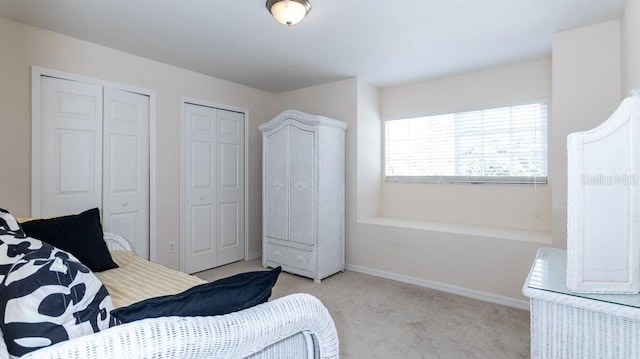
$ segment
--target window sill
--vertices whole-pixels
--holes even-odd
[[[505,185],[545,185],[549,182],[546,176],[537,177],[517,176],[502,177],[480,176],[385,176],[385,183],[400,183],[435,184],[464,184]]]
[[[424,221],[403,219],[387,217],[375,217],[357,221],[358,223],[402,228],[407,229],[413,229],[456,234],[511,240],[541,243],[548,244],[552,243],[552,237],[551,232],[546,232],[518,229],[514,229],[497,227],[452,223]]]

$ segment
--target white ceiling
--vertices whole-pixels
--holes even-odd
[[[627,0],[311,0],[312,8],[307,18],[295,27],[289,28],[276,22],[265,9],[265,0],[0,0],[0,16],[237,83],[274,93],[283,92],[351,77],[358,77],[378,87],[392,86],[550,56],[552,33],[619,18]]]

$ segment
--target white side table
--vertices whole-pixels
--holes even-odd
[[[570,292],[566,285],[566,250],[551,248],[540,248],[523,288],[523,294],[530,298],[531,334],[531,358],[581,359],[595,358],[620,359],[640,358],[640,295],[612,294],[587,294]]]

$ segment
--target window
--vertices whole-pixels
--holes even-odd
[[[395,182],[454,183],[547,183],[547,104],[543,102],[529,104],[406,119],[387,121],[385,127],[385,180]]]

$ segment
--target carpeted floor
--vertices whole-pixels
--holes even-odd
[[[441,292],[430,289],[358,273],[347,271],[332,276],[317,284],[313,280],[282,272],[274,289],[272,298],[299,292],[309,293],[319,298],[329,310],[336,325],[340,341],[341,358],[402,358],[457,359],[470,358],[507,359],[530,358],[529,312]],[[196,274],[203,279],[210,281],[242,272],[262,269],[260,260],[238,262]]]

